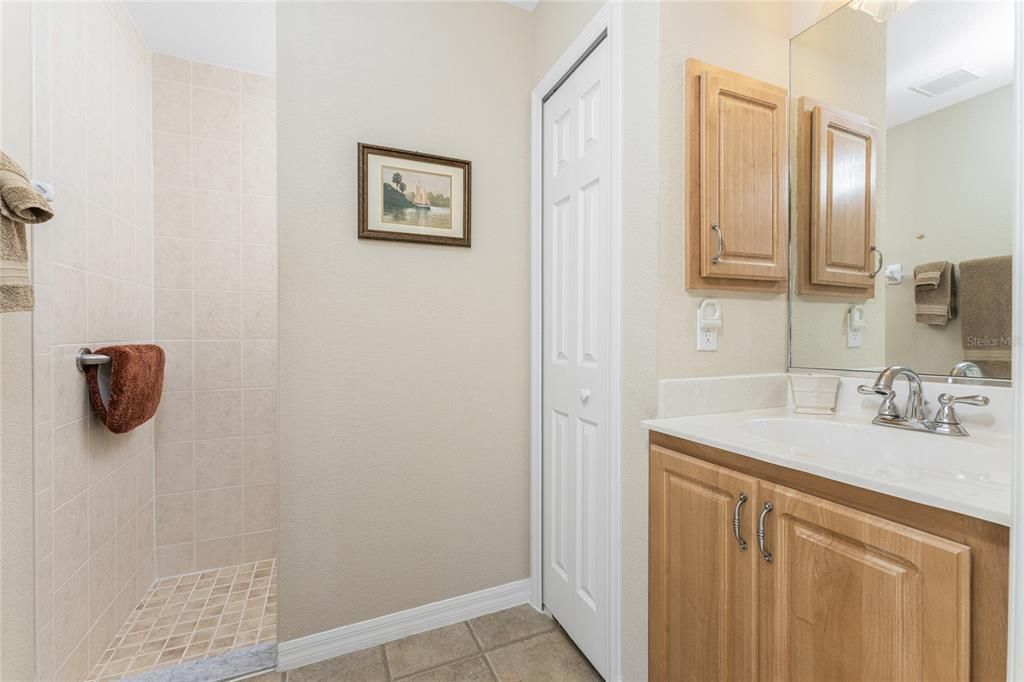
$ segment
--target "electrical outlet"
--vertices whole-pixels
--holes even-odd
[[[715,329],[704,328],[698,327],[697,342],[697,351],[717,351],[717,330]]]
[[[860,348],[862,345],[862,341],[863,329],[849,329],[847,332],[847,348]]]

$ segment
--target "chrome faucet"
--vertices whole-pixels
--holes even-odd
[[[884,397],[872,424],[897,428],[923,431],[942,435],[963,436],[970,435],[962,425],[954,408],[954,404],[966,404],[980,406],[989,405],[989,400],[986,396],[978,395],[957,397],[947,393],[939,395],[940,406],[933,421],[924,417],[924,403],[922,382],[918,374],[906,366],[890,366],[881,372],[872,386],[860,385],[857,391],[863,395],[876,395]],[[892,384],[901,375],[908,379],[908,397],[902,413],[895,405],[895,391]]]

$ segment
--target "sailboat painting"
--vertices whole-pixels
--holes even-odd
[[[359,144],[359,238],[470,246],[470,162],[456,159],[403,150]]]
[[[444,229],[451,229],[451,176],[424,172],[395,166],[381,165],[382,182],[386,187],[383,191],[382,213],[381,221],[404,225],[414,225]]]

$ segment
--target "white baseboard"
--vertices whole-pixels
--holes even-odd
[[[404,637],[467,620],[529,602],[530,593],[530,579],[524,579],[447,599],[280,643],[278,647],[278,670],[288,670],[385,643]]]

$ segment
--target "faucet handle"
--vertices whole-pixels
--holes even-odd
[[[878,409],[877,416],[890,419],[897,419],[901,418],[901,414],[895,404],[895,390],[890,387],[886,387],[875,384],[874,386],[860,385],[857,390],[859,394],[869,396],[882,397],[883,399]]]
[[[936,431],[944,434],[962,436],[968,435],[967,431],[961,424],[959,417],[954,408],[955,404],[963,404],[977,406],[987,406],[990,401],[988,397],[983,395],[955,396],[948,393],[941,393],[938,398],[940,404],[933,423]]]

